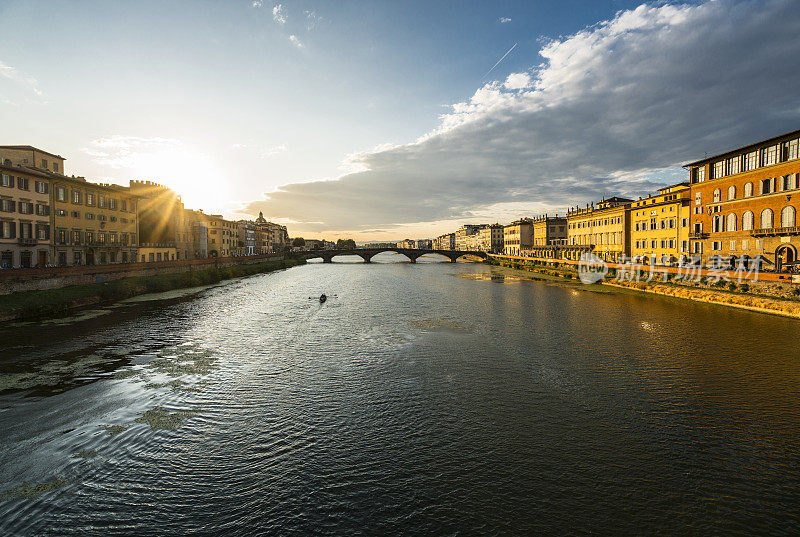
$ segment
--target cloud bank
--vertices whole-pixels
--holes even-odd
[[[435,130],[406,145],[385,147],[350,156],[346,164],[353,171],[335,180],[289,184],[246,205],[245,212],[295,220],[298,231],[397,229],[423,222],[450,222],[504,215],[503,207],[560,210],[604,196],[644,194],[683,174],[667,173],[683,162],[800,127],[800,105],[796,93],[800,76],[800,11],[792,0],[745,1],[739,2],[720,0],[694,5],[643,5],[566,37],[544,43],[527,71],[482,86],[468,100],[454,104]]]

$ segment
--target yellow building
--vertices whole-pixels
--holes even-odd
[[[533,246],[536,247],[558,245],[562,245],[566,244],[567,238],[567,225],[566,218],[555,216],[553,217],[545,215],[533,219],[533,225],[532,229],[533,237]]]
[[[503,254],[509,255],[520,256],[522,252],[531,248],[533,240],[532,229],[532,219],[521,219],[510,224],[504,227],[503,232]]]
[[[138,248],[139,261],[143,263],[163,261],[175,261],[177,258],[177,250],[174,245],[162,244],[155,244],[149,243]]]
[[[238,247],[238,223],[234,221],[229,221],[225,219],[220,215],[205,215],[207,220],[208,232],[208,255],[212,257],[230,257],[236,255]]]
[[[52,247],[50,189],[50,176],[45,173],[12,164],[0,154],[0,172],[0,268],[17,268],[42,267],[52,264]]]
[[[658,194],[633,202],[631,206],[630,235],[631,239],[631,255],[634,261],[647,264],[674,265],[689,255],[689,241],[691,206],[691,195],[689,183],[680,183],[675,185],[657,190]]]
[[[574,245],[593,246],[593,252],[606,262],[618,262],[630,256],[630,238],[629,229],[631,200],[619,197],[612,197],[599,202],[596,207],[592,204],[585,207],[570,210],[567,215],[568,245]]]
[[[126,187],[110,184],[89,183],[82,177],[59,177],[54,175],[51,179],[51,186],[55,260],[58,265],[88,265],[136,262],[138,242],[137,200]]]

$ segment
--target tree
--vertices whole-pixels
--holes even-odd
[[[356,244],[354,240],[352,239],[338,239],[336,244],[337,248],[344,249],[351,249],[356,248]]]
[[[292,244],[295,247],[301,247],[305,246],[305,240],[301,237],[297,237],[293,239]]]

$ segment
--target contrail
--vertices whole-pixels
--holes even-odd
[[[519,43],[515,43],[489,70],[480,80],[484,80],[489,73],[491,73],[494,68],[497,67],[510,52],[514,50],[518,44]]]

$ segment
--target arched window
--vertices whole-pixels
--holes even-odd
[[[728,189],[727,199],[730,200],[734,200],[736,196],[736,190],[735,186],[731,185]]]
[[[746,211],[742,217],[742,231],[753,230],[754,220],[754,215],[752,211]]]
[[[752,197],[753,187],[752,183],[749,182],[745,184],[744,189],[744,197]]]
[[[795,226],[796,216],[796,212],[793,206],[787,206],[782,209],[781,214],[781,228],[793,227]]]
[[[732,231],[736,231],[737,219],[736,215],[733,213],[727,214],[726,231],[730,232]]]
[[[721,200],[721,193],[720,189],[715,189],[713,193],[713,201],[714,203],[722,201]]]
[[[769,229],[773,227],[773,214],[772,210],[768,208],[763,210],[761,214],[761,224],[760,229]]]

